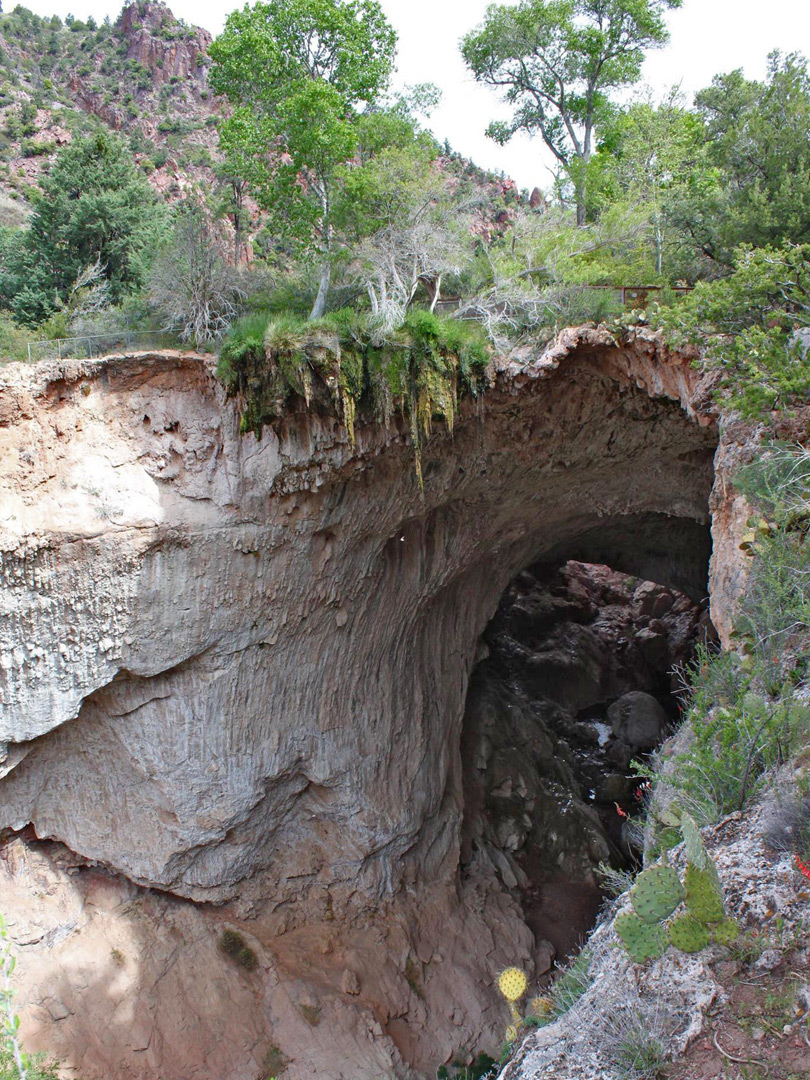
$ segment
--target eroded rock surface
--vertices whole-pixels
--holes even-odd
[[[458,885],[463,792],[460,744],[464,701],[479,639],[506,585],[526,566],[567,553],[704,597],[713,455],[719,438],[689,358],[670,355],[645,331],[618,345],[605,330],[565,331],[551,349],[503,363],[483,401],[464,403],[453,436],[437,429],[423,450],[424,491],[417,484],[406,424],[358,424],[356,447],[333,417],[297,411],[261,439],[240,435],[238,403],[225,400],[206,357],[160,354],[0,368],[0,573],[3,583],[0,634],[0,735],[7,748],[0,792],[0,826],[59,840],[83,862],[181,897],[220,903],[259,940],[302,943],[290,977],[329,989],[354,1018],[366,1007],[378,1024],[367,1068],[428,1075],[457,1048],[494,1044],[501,1023],[489,984],[499,964],[528,961],[534,947],[519,911],[495,876]],[[446,942],[468,942],[465,962],[447,979],[406,954],[424,936],[441,955]],[[352,927],[361,916],[368,924],[377,981],[364,999],[364,976],[350,961]],[[346,932],[332,977],[304,944],[334,922]],[[325,1043],[289,1076],[327,1075],[334,1058]],[[111,1075],[90,1048],[72,1059],[85,1078]],[[133,1046],[123,1076],[153,1076]],[[199,969],[180,950],[175,961],[189,981]],[[222,1078],[248,1076],[244,1056]],[[182,917],[211,926],[203,906]],[[284,1025],[281,1050],[291,1059],[290,1033]],[[149,925],[163,920],[158,900]],[[161,1080],[181,1075],[166,1065]]]

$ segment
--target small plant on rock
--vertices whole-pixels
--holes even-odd
[[[518,1029],[522,1023],[523,1018],[517,1006],[517,1001],[525,994],[528,984],[526,976],[519,968],[511,967],[504,970],[498,978],[498,988],[508,1003],[512,1024],[507,1027],[506,1034],[506,1041],[512,1043],[517,1037]]]
[[[245,941],[241,934],[233,930],[227,929],[220,935],[219,948],[238,965],[247,971],[254,971],[258,965],[258,960],[255,953]]]

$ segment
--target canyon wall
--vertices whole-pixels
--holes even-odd
[[[239,433],[239,402],[226,400],[207,357],[167,353],[0,368],[0,738],[5,746],[0,785],[0,827],[62,844],[75,869],[94,865],[127,892],[131,883],[222,907],[216,919],[266,917],[267,946],[317,918],[365,926],[394,902],[410,905],[403,924],[422,927],[425,955],[461,953],[469,933],[490,941],[461,978],[448,972],[416,993],[407,946],[379,945],[411,990],[401,1030],[390,1007],[379,1035],[392,1041],[390,1075],[405,1076],[447,1052],[447,1032],[422,1036],[410,1010],[431,1007],[451,1017],[453,993],[468,1011],[447,1025],[458,1045],[493,1025],[482,984],[496,962],[531,956],[532,944],[516,907],[491,884],[457,887],[463,796],[460,744],[464,702],[480,636],[514,574],[541,559],[595,560],[704,598],[709,547],[709,503],[719,431],[689,357],[672,355],[646,330],[633,331],[619,344],[603,329],[564,331],[551,348],[503,361],[482,400],[464,402],[453,435],[438,427],[423,449],[424,489],[418,484],[406,423],[358,423],[355,446],[333,416],[295,411],[260,439]],[[714,560],[713,618],[723,631],[743,568],[733,542],[723,539],[724,561]],[[736,513],[723,475],[715,489],[715,511],[728,524]],[[342,965],[354,946],[343,941],[334,979],[352,982]],[[337,1076],[310,1060],[300,1075]],[[366,1075],[356,1063],[345,1076]]]

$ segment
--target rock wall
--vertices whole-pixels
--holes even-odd
[[[334,955],[348,957],[356,924],[403,926],[402,940],[432,939],[417,959],[368,930],[408,993],[386,989],[381,971],[369,974],[370,996],[395,1076],[433,1068],[456,1047],[496,1033],[498,1021],[487,983],[498,963],[530,957],[533,945],[515,906],[489,881],[457,882],[463,800],[460,740],[465,697],[479,639],[509,581],[525,566],[567,551],[585,560],[609,553],[613,566],[704,596],[710,494],[718,433],[690,358],[671,355],[645,330],[618,343],[604,330],[564,331],[551,349],[502,363],[484,400],[465,403],[452,436],[437,428],[423,451],[424,491],[417,484],[406,424],[358,424],[356,447],[334,417],[297,411],[260,439],[240,435],[238,403],[225,400],[207,358],[190,354],[157,354],[0,368],[0,573],[3,583],[0,640],[0,737],[6,745],[0,794],[0,826],[60,842],[80,861],[184,898],[222,903],[229,919],[257,919],[270,941],[296,934],[307,919],[341,923],[345,934]],[[486,946],[464,960],[464,974],[421,977],[435,951],[462,955],[470,929]],[[308,971],[345,1005],[347,992]],[[98,1075],[90,1052],[80,1059],[87,1077]],[[311,1059],[296,1075],[317,1075]]]
[[[236,406],[224,401],[205,359],[191,356],[151,356],[4,370],[2,448],[3,707],[0,737],[9,744],[8,774],[0,790],[0,823],[17,830],[27,825],[139,881],[198,899],[222,899],[258,869],[274,866],[279,898],[300,894],[301,882],[348,883],[378,897],[411,880],[431,880],[455,868],[460,807],[458,729],[477,640],[513,574],[555,548],[610,529],[621,532],[625,562],[644,568],[661,543],[661,522],[673,539],[706,522],[716,431],[689,418],[677,402],[642,391],[615,362],[631,365],[639,350],[593,348],[587,335],[558,368],[545,361],[505,375],[479,408],[469,407],[452,436],[437,432],[424,454],[425,489],[420,492],[402,428],[361,428],[356,452],[332,417],[293,414],[278,435],[239,436]],[[666,570],[678,585],[705,576],[705,551],[686,548]]]

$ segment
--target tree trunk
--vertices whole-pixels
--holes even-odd
[[[327,299],[331,282],[331,263],[327,261],[322,265],[318,291],[309,319],[316,319],[322,317],[325,312]]]

